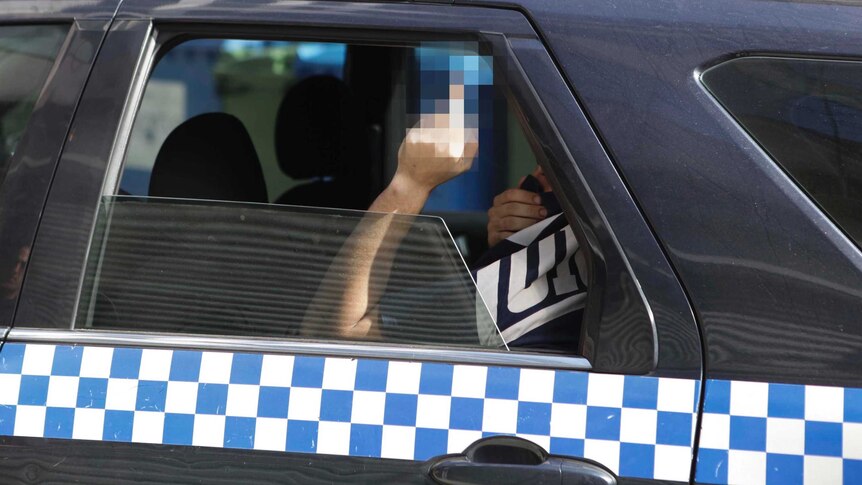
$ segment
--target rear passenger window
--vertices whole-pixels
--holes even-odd
[[[702,76],[705,85],[737,120],[808,194],[858,245],[862,245],[862,62],[751,57],[732,60],[705,71]]]
[[[507,96],[504,72],[488,46],[476,41],[416,42],[402,45],[289,41],[201,39],[186,41],[161,54],[149,78],[133,125],[117,187],[104,195],[88,263],[76,325],[80,328],[372,341],[494,349],[519,346],[576,353],[586,289],[578,245],[559,206],[518,240],[488,246],[487,212],[495,196],[538,170],[532,137],[519,120],[517,106]],[[412,195],[416,186],[400,185],[406,157],[428,178],[442,181],[417,208],[390,206],[386,194]],[[472,152],[477,156],[456,176],[438,173],[438,162]],[[434,153],[413,153],[408,141],[426,138],[436,141]],[[530,178],[535,196],[551,204],[556,202],[535,177]]]

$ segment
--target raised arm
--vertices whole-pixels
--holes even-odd
[[[395,251],[380,248],[396,248],[408,230],[408,224],[393,224],[394,214],[416,214],[420,212],[430,193],[436,186],[457,176],[469,169],[478,149],[475,133],[464,129],[438,128],[432,126],[445,126],[447,120],[438,120],[430,126],[413,127],[409,130],[398,152],[398,168],[391,182],[369,207],[369,212],[386,214],[370,214],[363,219],[342,247],[332,264],[307,311],[303,326],[303,334],[314,336],[332,336],[332,327],[339,338],[356,339],[379,336],[376,307],[388,277]]]

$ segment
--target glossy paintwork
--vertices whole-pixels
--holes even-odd
[[[0,4],[0,23],[15,22],[39,22],[75,19],[80,20],[110,20],[121,0],[2,0]]]
[[[750,53],[862,58],[862,6],[848,2],[785,2],[763,1],[688,2],[660,1],[654,2],[589,0],[567,3],[565,8],[557,1],[525,0],[522,4],[549,45],[669,255],[690,296],[703,331],[707,353],[706,365],[708,377],[860,386],[862,349],[862,255],[716,103],[697,80],[697,72],[729,57]]]

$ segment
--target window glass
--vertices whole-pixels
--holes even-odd
[[[54,25],[28,26],[0,26],[0,184],[4,181],[12,158],[24,133],[39,96],[68,30],[68,26]],[[5,228],[0,246],[0,325],[10,325],[30,254],[31,235],[21,234],[21,214],[30,214],[20,210],[20,204],[6,191],[0,206],[0,228]]]
[[[57,25],[58,26],[0,26],[0,174],[5,174],[8,163],[16,148],[32,112],[39,93],[46,79],[67,31],[69,27]]]
[[[753,57],[733,60],[707,70],[703,75],[704,84],[740,123],[834,221],[859,245],[862,241],[862,62]]]
[[[180,43],[161,56],[151,74],[131,133],[117,192],[104,195],[89,259],[76,325],[81,328],[138,329],[171,332],[361,340],[503,349],[507,343],[547,350],[575,352],[585,293],[577,244],[558,203],[552,214],[542,208],[556,202],[539,170],[526,132],[507,93],[498,58],[481,42],[422,42],[403,45],[200,39]],[[517,185],[529,186],[530,213],[519,240],[490,239],[487,214],[497,194]]]

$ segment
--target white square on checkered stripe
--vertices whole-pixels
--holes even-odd
[[[560,403],[552,403],[551,407],[550,436],[555,437],[581,439],[585,439],[586,417],[587,405]]]
[[[135,411],[133,420],[132,441],[139,443],[148,443],[161,444],[163,439],[164,424],[165,414],[161,412],[145,411]]]
[[[704,413],[701,422],[701,431],[699,445],[701,448],[705,448],[725,450],[729,449],[730,423],[730,416],[725,414]]]
[[[257,418],[255,422],[255,426],[254,449],[259,450],[284,451],[286,450],[287,425],[288,425],[287,419],[275,418]]]
[[[320,416],[320,408],[321,404],[322,390],[317,388],[303,388],[297,387],[291,389],[288,410],[288,419],[295,420],[318,421]]]
[[[623,400],[624,376],[620,375],[603,374],[589,373],[588,378],[587,401],[587,406],[599,406],[617,408],[621,408]]]
[[[766,453],[753,451],[728,450],[728,483],[733,484],[765,484],[766,478]]]
[[[672,480],[676,481],[687,482],[689,478],[692,458],[692,449],[686,446],[656,445],[655,448],[654,469],[653,478],[660,480]]]
[[[165,412],[169,413],[192,414],[196,413],[197,403],[198,382],[169,381],[167,385],[165,408]]]
[[[844,389],[839,387],[830,387],[805,385],[805,419],[808,421],[843,422],[844,412]]]
[[[45,406],[38,406],[18,405],[16,411],[14,429],[13,431],[15,436],[43,437],[45,424],[46,410]]]
[[[479,366],[455,365],[453,369],[452,394],[453,397],[461,397],[484,398],[485,394],[487,377],[487,367]]]
[[[19,398],[21,379],[21,374],[0,374],[0,405],[17,405]]]
[[[534,402],[549,403],[553,401],[554,383],[554,379],[555,375],[554,371],[533,369],[521,369],[520,373],[518,395],[518,400]]]
[[[233,357],[233,353],[219,352],[203,352],[201,362],[200,373],[198,381],[201,383],[209,383],[228,384],[230,381],[230,377]]]
[[[466,430],[452,430],[450,429],[448,433],[448,438],[447,453],[461,453],[468,447],[476,441],[482,438],[482,431]]]
[[[192,440],[192,445],[197,446],[219,447],[220,448],[224,447],[225,422],[226,422],[225,416],[217,415],[205,415],[199,414],[194,416],[194,424]]]
[[[768,410],[768,383],[764,383],[740,381],[731,381],[730,386],[730,414],[736,416],[759,417],[766,417]]]
[[[489,398],[484,400],[483,407],[483,414],[482,431],[491,432],[513,434],[517,432],[518,410],[518,401],[502,399],[493,399]]]
[[[622,408],[621,412],[620,431],[620,442],[644,444],[656,444],[657,416],[658,411],[647,409]]]
[[[848,459],[862,460],[862,423],[843,423],[843,458]]]
[[[386,393],[415,394],[419,394],[419,389],[421,367],[421,363],[413,362],[390,361],[388,365],[386,388]]]
[[[21,373],[24,375],[39,375],[46,376],[51,374],[55,349],[55,345],[28,344],[25,348]]]
[[[518,437],[525,439],[534,443],[540,447],[547,452],[550,448],[550,436],[543,435],[521,434],[517,434]]]
[[[843,459],[836,457],[810,456],[804,456],[803,463],[803,483],[808,484],[839,484],[843,483]]]
[[[325,361],[322,385],[323,389],[340,390],[345,390],[349,391],[353,390],[355,386],[357,363],[357,359],[327,357]]]
[[[228,392],[225,412],[227,416],[250,417],[256,417],[258,409],[259,393],[260,386],[256,385],[238,384],[230,384],[228,387]]]
[[[160,349],[143,349],[142,352],[138,380],[161,381],[168,381],[170,376],[170,371],[173,351]]]
[[[695,389],[696,381],[689,379],[663,378],[658,378],[657,410],[662,411],[689,413],[694,413],[695,393]]]
[[[294,357],[285,355],[263,355],[260,384],[263,386],[280,387],[291,387],[294,362]]]
[[[349,455],[350,449],[351,422],[340,422],[320,421],[318,425],[317,453],[336,455]]]
[[[108,378],[110,374],[114,349],[109,347],[96,347],[88,346],[83,348],[79,377],[98,378]]]
[[[384,420],[385,404],[385,398],[386,394],[384,392],[366,391],[355,391],[353,395],[351,419],[351,423],[364,424],[382,425]],[[291,402],[293,398],[291,395]]]
[[[767,418],[766,427],[766,451],[769,453],[776,453],[794,455],[803,455],[805,442],[805,422],[800,419],[772,418]]]
[[[50,407],[58,407],[73,408],[77,406],[78,388],[78,384],[79,378],[72,376],[50,376],[49,381],[46,405]]]
[[[416,427],[424,428],[443,429],[448,429],[450,422],[451,396],[431,395],[419,394],[417,400]]]
[[[134,379],[116,379],[112,378],[108,380],[106,399],[105,402],[105,408],[109,410],[117,410],[134,411],[136,403],[138,386],[138,381]]]
[[[105,410],[92,408],[75,408],[72,436],[73,439],[90,440],[103,440]]]
[[[584,440],[584,457],[598,462],[611,470],[615,474],[619,474],[619,466],[620,444],[618,441],[601,440],[591,439]]]
[[[381,458],[414,460],[415,438],[416,430],[414,427],[406,426],[384,425],[382,435]]]

